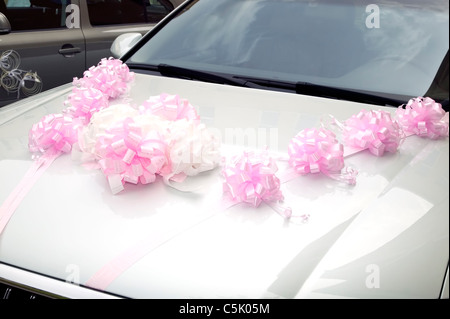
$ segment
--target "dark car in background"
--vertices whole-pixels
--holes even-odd
[[[111,44],[116,37],[125,32],[136,32],[144,34],[184,0],[44,0],[0,0],[0,106],[8,104],[17,100],[66,83],[71,81],[73,77],[82,76],[84,70],[97,63],[100,59],[111,55],[110,50]]]

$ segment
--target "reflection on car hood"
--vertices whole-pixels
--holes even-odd
[[[356,186],[344,185],[323,175],[292,176],[281,185],[285,204],[293,209],[293,218],[285,220],[265,203],[256,208],[243,204],[228,206],[224,204],[220,168],[187,179],[185,185],[195,187],[195,191],[181,191],[170,187],[159,180],[149,185],[126,184],[123,192],[113,196],[102,173],[85,167],[66,154],[56,159],[22,201],[0,237],[0,261],[62,280],[76,277],[80,285],[85,285],[109,263],[125,252],[130,256],[140,255],[136,262],[125,265],[115,280],[101,289],[114,294],[137,298],[438,298],[447,266],[449,247],[449,138],[431,140],[410,135],[396,153],[376,157],[364,151],[345,158],[346,165],[359,171]],[[180,95],[196,107],[203,123],[222,133],[223,155],[230,155],[245,148],[268,146],[275,156],[286,154],[289,140],[304,128],[318,127],[324,116],[332,115],[343,121],[363,109],[382,109],[371,105],[151,76],[138,74],[130,90],[131,103],[138,105],[149,97],[163,93]],[[0,204],[12,192],[30,166],[31,158],[27,148],[29,128],[47,114],[61,112],[65,95],[71,90],[67,86],[35,99],[28,99],[0,111]],[[279,163],[280,175],[287,171],[287,165],[281,158]],[[243,131],[246,139],[238,138]]]

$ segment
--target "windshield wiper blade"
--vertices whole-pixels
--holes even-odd
[[[243,87],[258,88],[262,88],[262,86],[258,85],[253,82],[218,73],[196,70],[165,64],[154,65],[148,64],[128,63],[127,65],[132,69],[148,71],[152,72],[156,72],[164,76],[185,79],[202,81],[211,83],[224,84]]]
[[[132,64],[128,66],[133,69],[138,69],[157,72],[164,76],[193,80],[197,80],[206,82],[261,89],[269,89],[294,92],[300,94],[335,99],[371,104],[397,107],[407,102],[403,100],[358,91],[350,89],[321,85],[309,82],[297,82],[249,77],[236,75],[234,76],[217,73],[191,69],[165,64],[154,65],[142,64]]]
[[[257,88],[261,88],[261,86],[243,79],[236,78],[232,76],[229,76],[218,73],[197,70],[174,66],[166,64],[160,64],[156,67],[159,73],[164,76],[180,78],[184,79],[197,80],[212,83],[223,84],[235,86]]]
[[[239,76],[234,77],[251,82],[267,88],[271,88],[277,90],[286,90],[300,94],[312,96],[343,100],[380,105],[398,106],[403,104],[405,101],[369,93],[362,92],[350,89],[334,87],[332,86],[321,85],[309,82],[294,82],[247,77]]]
[[[297,82],[295,85],[297,94],[301,94],[313,96],[358,102],[380,105],[387,105],[396,107],[404,103],[404,101],[396,99],[378,95],[370,93],[366,93],[350,89],[327,86],[306,82]]]

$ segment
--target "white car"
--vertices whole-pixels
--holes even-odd
[[[439,299],[449,297],[448,263],[449,253],[449,176],[448,87],[449,6],[448,1],[430,1],[417,7],[406,1],[350,4],[346,1],[196,0],[184,2],[119,59],[106,57],[73,82],[1,108],[0,116],[0,298],[267,299],[254,305],[240,307],[226,303],[215,311],[225,313],[268,313],[268,299],[341,298]],[[119,55],[123,46],[115,45],[113,51]],[[190,312],[187,305],[179,312]]]

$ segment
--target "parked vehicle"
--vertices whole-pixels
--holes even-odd
[[[449,297],[448,265],[449,251],[449,145],[448,94],[449,1],[383,1],[376,7],[369,1],[186,0],[137,42],[136,34],[120,36],[112,51],[121,59],[103,59],[81,78],[0,109],[0,285],[0,296],[44,298],[102,298],[261,299],[257,306],[243,309],[246,313],[267,313],[271,299],[334,298],[440,299]],[[216,313],[233,313],[227,301]],[[177,313],[187,313],[189,309],[179,307]]]
[[[83,72],[90,66],[98,63],[100,59],[111,55],[110,51],[111,43],[120,34],[126,32],[138,32],[144,34],[183,1],[179,0],[101,0],[0,0],[0,106],[54,87],[70,82],[72,78],[82,76]]]

